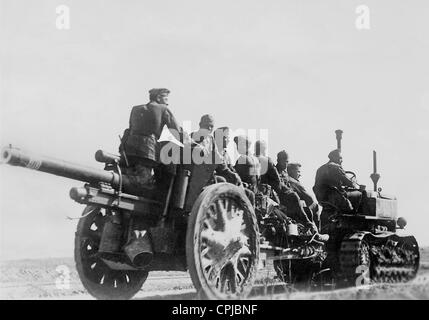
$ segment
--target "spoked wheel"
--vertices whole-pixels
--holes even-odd
[[[243,299],[251,292],[258,265],[259,251],[259,232],[256,218],[253,208],[243,191],[234,185],[226,183],[219,183],[207,187],[200,195],[194,205],[188,221],[186,248],[187,262],[191,278],[200,298],[207,299]]]
[[[112,212],[108,210],[94,206],[87,206],[83,213],[83,217],[79,221],[75,238],[75,257],[76,267],[80,278],[83,285],[91,295],[98,299],[103,299],[107,300],[114,299],[130,299],[138,292],[146,280],[148,275],[148,271],[120,270],[114,270],[109,268],[99,256],[98,251],[104,225],[107,219],[111,216]]]

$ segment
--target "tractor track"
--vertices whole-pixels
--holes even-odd
[[[341,270],[347,279],[355,280],[357,277],[357,271],[360,266],[364,266],[368,268],[366,275],[365,283],[396,283],[411,281],[417,274],[419,262],[418,253],[406,239],[398,239],[397,243],[400,242],[402,246],[392,246],[388,244],[393,241],[387,238],[381,241],[375,241],[368,237],[364,239],[346,239],[342,241],[340,252],[340,262]]]

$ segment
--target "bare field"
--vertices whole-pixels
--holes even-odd
[[[72,258],[54,258],[50,259],[6,261],[0,262],[0,299],[93,299],[90,295],[86,292],[79,280]],[[379,284],[371,286],[319,292],[285,291],[283,285],[274,279],[275,274],[273,270],[262,270],[259,275],[256,288],[252,298],[263,299],[332,299],[336,300],[353,299],[429,299],[429,248],[422,248],[421,253],[421,263],[418,277],[409,283],[401,284]],[[141,291],[136,295],[135,299],[195,299],[195,291],[188,273],[184,272],[151,272]]]

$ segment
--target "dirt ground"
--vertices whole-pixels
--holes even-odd
[[[0,299],[16,299],[93,299],[85,290],[79,280],[72,258],[51,258],[53,259],[6,261],[0,262]],[[258,285],[250,299],[306,299],[310,300],[323,299],[332,299],[336,300],[351,299],[429,299],[429,248],[423,248],[421,252],[421,262],[418,277],[409,283],[393,284],[380,284],[369,286],[319,292],[287,291],[284,286],[274,279],[275,275],[273,270],[262,270],[258,277]],[[188,273],[184,272],[151,272],[141,291],[136,295],[134,299],[195,299],[195,291]]]

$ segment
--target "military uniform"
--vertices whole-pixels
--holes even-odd
[[[354,191],[348,192],[344,191],[344,187],[355,188],[355,185],[347,176],[341,165],[331,161],[321,166],[316,173],[315,183],[313,190],[319,202],[330,202],[342,210],[347,211],[356,210],[359,205],[362,194],[358,191]]]
[[[308,217],[317,224],[318,224],[319,219],[318,215],[317,215],[319,211],[319,207],[316,201],[314,201],[313,197],[309,194],[305,188],[300,182],[300,181],[290,176],[289,177],[289,182],[292,189],[292,190],[296,192],[300,199],[304,201],[306,205],[309,210],[308,214],[312,216]]]
[[[301,200],[303,200],[309,208],[310,208],[317,204],[314,200],[312,196],[308,193],[304,186],[300,183],[300,181],[289,176],[289,182],[292,189],[297,193]]]
[[[267,184],[271,186],[276,192],[279,192],[281,187],[281,180],[279,174],[275,165],[271,158],[264,156],[261,155],[256,157],[259,160],[261,169],[260,168],[261,175],[260,182],[263,184]]]
[[[260,164],[261,170],[260,168],[261,173],[260,178],[260,183],[262,186],[267,185],[273,190],[270,193],[270,197],[276,202],[280,203],[280,199],[278,197],[278,193],[280,193],[282,189],[282,185],[280,177],[276,167],[274,163],[271,158],[267,156],[259,155],[257,158]]]
[[[290,179],[291,179],[287,172],[288,170],[280,168],[277,163],[276,167],[278,171],[281,183],[281,189],[278,195],[281,203],[288,209],[288,215],[304,225],[310,225],[314,222],[307,216],[300,202],[300,198],[299,196],[292,187]]]
[[[126,169],[126,174],[130,180],[131,184],[134,188],[138,189],[143,185],[149,182],[153,174],[153,168],[159,164],[159,157],[158,142],[164,126],[179,133],[181,129],[173,115],[166,105],[152,101],[147,104],[136,106],[132,109],[129,122],[129,128],[125,131],[120,148],[121,154],[125,156],[128,162],[128,166]]]
[[[191,137],[195,143],[198,143],[201,150],[200,156],[203,158],[203,162],[216,164],[215,170],[215,174],[214,178],[215,182],[228,182],[234,184],[239,184],[240,180],[236,173],[228,166],[223,155],[219,151],[214,140],[214,138],[207,130],[203,129],[199,129],[198,131],[192,133]]]
[[[226,149],[222,150],[221,154],[225,164],[231,171],[235,172],[234,166],[233,165],[232,160]]]
[[[260,167],[259,160],[255,156],[251,155],[240,155],[236,162],[234,168],[237,173],[241,179],[247,186],[251,191],[256,192],[258,186],[260,175]]]

